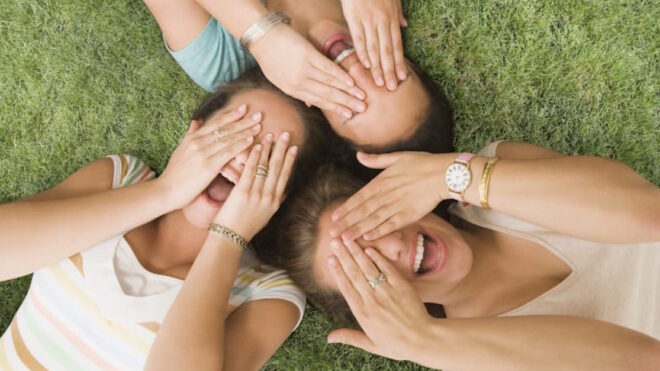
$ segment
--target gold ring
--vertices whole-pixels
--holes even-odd
[[[381,284],[386,281],[386,279],[385,275],[381,272],[379,275],[368,280],[368,282],[371,288],[374,289]]]
[[[256,171],[255,175],[258,176],[260,176],[267,177],[269,172],[268,169],[268,167],[263,165],[258,165]]]

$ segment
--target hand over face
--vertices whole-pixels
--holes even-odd
[[[270,133],[266,135],[262,143],[254,146],[250,153],[249,157],[238,182],[231,192],[215,219],[216,222],[236,232],[244,238],[249,240],[266,225],[272,216],[278,209],[283,199],[286,186],[292,170],[297,150],[296,146],[289,147],[290,135],[287,131],[280,134],[273,147],[274,136]]]
[[[376,155],[358,154],[358,158],[362,164],[370,168],[385,169],[375,178],[333,212],[331,217],[334,223],[330,233],[335,237],[340,236],[344,239],[353,240],[362,236],[365,240],[375,240],[420,219],[434,209],[447,193],[444,178],[444,171],[453,154],[432,154],[424,152],[396,152],[391,154]]]
[[[422,348],[421,343],[428,338],[427,331],[432,320],[425,307],[411,286],[382,255],[372,248],[364,250],[354,242],[343,243],[335,239],[332,244],[335,255],[329,259],[328,264],[333,277],[363,331],[348,329],[341,329],[330,332],[327,342],[348,344],[378,355],[399,360],[417,360],[416,354]],[[379,276],[382,271],[385,280],[378,284],[370,285],[369,280]]]
[[[348,118],[352,117],[353,112],[363,112],[367,108],[363,101],[366,97],[365,93],[355,85],[354,80],[340,67],[314,48],[312,44],[287,25],[279,25],[270,30],[265,36],[254,44],[250,49],[266,77],[275,85],[287,94],[302,101],[320,108],[334,111]]]
[[[171,203],[173,209],[181,208],[189,203],[203,191],[220,172],[223,167],[236,156],[251,145],[255,136],[260,132],[262,116],[259,112],[246,117],[247,105],[242,105],[239,109],[220,115],[215,116],[201,127],[197,121],[193,121],[181,142],[174,151],[163,173],[157,180],[165,189],[167,202]]]
[[[379,86],[387,85],[388,90],[395,90],[399,80],[405,80],[407,76],[407,68],[405,62],[400,27],[406,27],[407,23],[403,15],[401,0],[342,0],[342,8],[350,30],[356,52],[363,66],[370,69],[375,83]]]

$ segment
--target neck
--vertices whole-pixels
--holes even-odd
[[[442,297],[438,302],[443,304],[448,317],[475,317],[492,316],[498,314],[499,300],[506,287],[510,277],[510,269],[507,258],[498,239],[498,232],[472,225],[468,225],[463,229],[458,230],[473,252],[473,261],[471,270],[458,286]]]
[[[149,259],[154,269],[161,271],[170,271],[179,267],[191,265],[199,252],[206,238],[207,234],[207,230],[195,226],[189,223],[181,210],[177,210],[162,216],[156,221],[155,230],[155,237],[152,252]]]

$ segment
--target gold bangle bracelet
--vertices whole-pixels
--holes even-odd
[[[491,178],[493,170],[496,164],[499,159],[498,157],[490,157],[484,166],[484,169],[481,176],[479,186],[479,191],[481,207],[485,209],[490,209],[490,206],[488,202],[489,188]]]
[[[215,223],[211,223],[208,228],[208,230],[216,233],[226,238],[238,246],[242,249],[248,248],[249,242],[237,233],[230,229],[219,224]]]

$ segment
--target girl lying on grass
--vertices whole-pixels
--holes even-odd
[[[314,305],[340,323],[355,319],[362,329],[338,329],[329,334],[328,342],[349,344],[389,358],[409,360],[430,367],[446,369],[656,370],[660,360],[660,190],[620,162],[596,157],[568,156],[530,144],[507,142],[488,146],[475,157],[470,154],[436,154],[405,152],[380,155],[358,155],[364,166],[385,170],[364,187],[355,177],[328,166],[320,170],[312,185],[293,202],[284,220],[288,232],[279,238],[277,256]],[[451,220],[430,213],[440,201],[451,197],[464,202],[450,205]],[[443,305],[446,318],[433,318],[422,303]]]
[[[213,91],[223,84],[236,78],[248,68],[258,64],[268,78],[285,93],[321,108],[333,130],[355,148],[370,152],[387,152],[412,149],[434,152],[449,152],[452,144],[452,116],[444,94],[431,78],[403,56],[399,25],[402,18],[400,0],[383,0],[366,2],[359,0],[319,0],[309,1],[287,0],[269,0],[263,4],[258,0],[144,0],[161,28],[169,51],[189,76],[204,89]],[[260,25],[275,14],[285,14],[291,17],[290,26],[281,21],[270,28],[247,48],[242,48],[237,40],[255,25]],[[365,40],[371,42],[376,29],[384,31],[379,50],[368,51],[369,63],[362,51]]]
[[[257,369],[263,365],[301,321],[306,298],[284,272],[261,264],[245,244],[265,225],[278,208],[285,193],[295,187],[290,177],[312,166],[325,141],[321,115],[279,92],[257,70],[222,88],[200,107],[183,139],[173,153],[163,173],[158,177],[139,159],[129,155],[113,155],[87,165],[50,190],[0,206],[0,281],[34,273],[29,292],[0,342],[0,369],[63,369],[70,370],[115,369],[126,370],[149,369]]]

